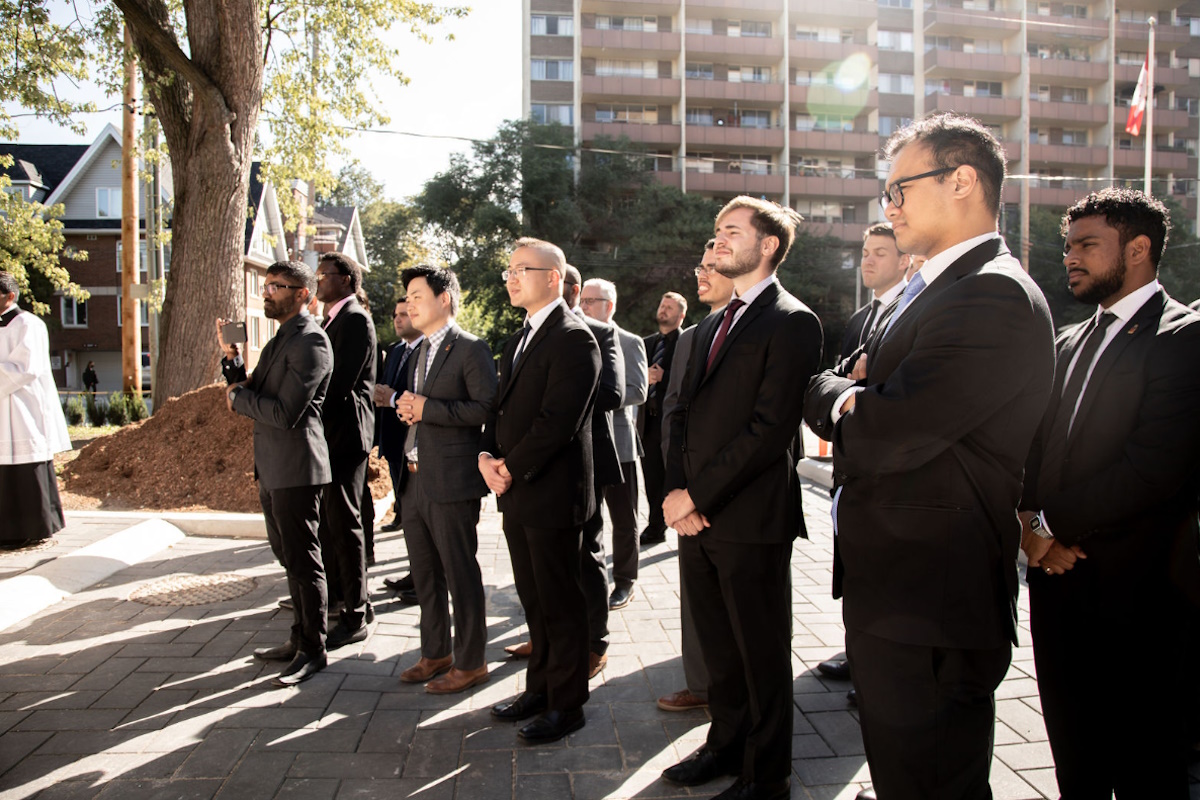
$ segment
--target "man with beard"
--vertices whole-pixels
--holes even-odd
[[[905,274],[911,258],[898,250],[891,224],[884,222],[871,225],[865,233],[860,266],[863,286],[872,290],[872,300],[854,313],[848,321],[841,348],[841,358],[844,359],[865,343],[879,322],[883,311],[898,297],[906,285]]]
[[[684,571],[680,570],[681,630],[681,654],[686,688],[658,698],[657,707],[665,711],[684,711],[707,706],[709,675],[697,642],[696,625],[689,597],[689,586]],[[710,315],[720,313],[729,302],[733,291],[733,281],[716,271],[715,240],[710,239],[706,244],[700,265],[694,269],[699,300],[710,307]],[[661,452],[664,465],[668,459],[670,432],[668,424],[670,414],[677,405],[684,374],[692,351],[696,326],[692,326],[681,332],[673,353],[666,394],[664,398]]]
[[[362,268],[341,253],[326,253],[320,259],[317,270],[317,296],[323,305],[324,327],[333,348],[334,366],[322,415],[333,477],[322,496],[320,538],[332,592],[343,603],[339,621],[328,634],[329,650],[368,638],[368,624],[375,618],[367,595],[365,546],[361,512],[368,456],[374,435],[374,414],[371,396],[376,367],[376,342],[373,321],[354,297],[361,287]]]
[[[1156,278],[1171,223],[1163,204],[1133,189],[1111,188],[1090,195],[1067,210],[1062,225],[1068,286],[1078,301],[1099,306],[1089,319],[1060,335],[1054,391],[1027,463],[1022,516],[1037,682],[1062,797],[1188,798],[1188,777],[1184,740],[1188,692],[1196,678],[1185,673],[1186,638],[1200,592],[1196,545],[1200,457],[1200,316],[1169,297]],[[1162,670],[1156,685],[1168,702],[1150,705],[1125,678],[1126,666],[1110,653],[1114,640],[1149,653]]]
[[[713,721],[703,748],[664,772],[664,778],[680,785],[700,785],[725,774],[738,777],[719,800],[781,800],[790,796],[792,724],[791,613],[790,558],[793,539],[805,534],[796,464],[804,389],[820,362],[823,332],[815,314],[782,288],[775,274],[794,240],[798,213],[765,201],[741,195],[725,206],[715,220],[716,269],[734,282],[734,295],[722,314],[709,316],[698,326],[679,401],[671,416],[664,520],[679,533],[679,561],[709,678],[709,709]]]
[[[290,686],[305,680],[326,666],[326,581],[318,535],[319,505],[322,488],[332,476],[320,413],[332,371],[332,352],[328,339],[304,307],[317,284],[313,272],[300,262],[279,262],[269,267],[263,291],[264,314],[280,324],[275,336],[265,345],[250,380],[230,385],[226,399],[231,410],[254,420],[255,470],[270,546],[286,572],[294,619],[288,642],[280,646],[255,650],[256,658],[290,662],[275,682]]]
[[[664,543],[666,526],[662,516],[663,483],[665,466],[662,457],[663,410],[670,380],[674,354],[687,310],[687,300],[675,292],[667,292],[662,297],[655,316],[660,331],[644,339],[644,345],[648,358],[648,393],[646,401],[638,409],[638,429],[645,451],[642,458],[642,468],[648,507],[648,523],[639,536],[640,547]]]

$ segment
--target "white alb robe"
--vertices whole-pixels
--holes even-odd
[[[72,449],[65,420],[51,369],[47,328],[43,321],[31,313],[21,311],[4,327],[0,327],[0,466],[52,461],[55,453]]]

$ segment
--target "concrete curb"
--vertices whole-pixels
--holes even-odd
[[[832,462],[816,460],[809,458],[804,458],[797,464],[797,471],[800,476],[829,489],[833,487],[833,475]]]
[[[0,631],[5,629],[81,591],[134,564],[138,563],[184,539],[185,535],[179,528],[161,519],[148,519],[84,547],[0,582]]]

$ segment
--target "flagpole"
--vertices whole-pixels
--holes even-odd
[[[1154,105],[1155,38],[1156,19],[1152,16],[1148,18],[1149,32],[1149,38],[1147,62],[1147,82],[1146,95],[1144,99],[1145,105],[1146,127],[1144,181],[1144,192],[1148,197],[1152,195],[1151,188],[1151,178],[1153,135]]]

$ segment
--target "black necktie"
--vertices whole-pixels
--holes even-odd
[[[872,329],[873,324],[879,310],[881,303],[880,299],[874,299],[871,304],[871,309],[860,333],[858,344],[861,346],[867,339]]]
[[[518,347],[513,356],[512,365],[514,369],[523,353],[524,349],[527,343],[527,339],[531,330],[531,326],[527,321],[523,328],[522,335]]]
[[[652,365],[661,365],[663,361],[665,354],[666,336],[662,334],[655,348],[652,359]]]

